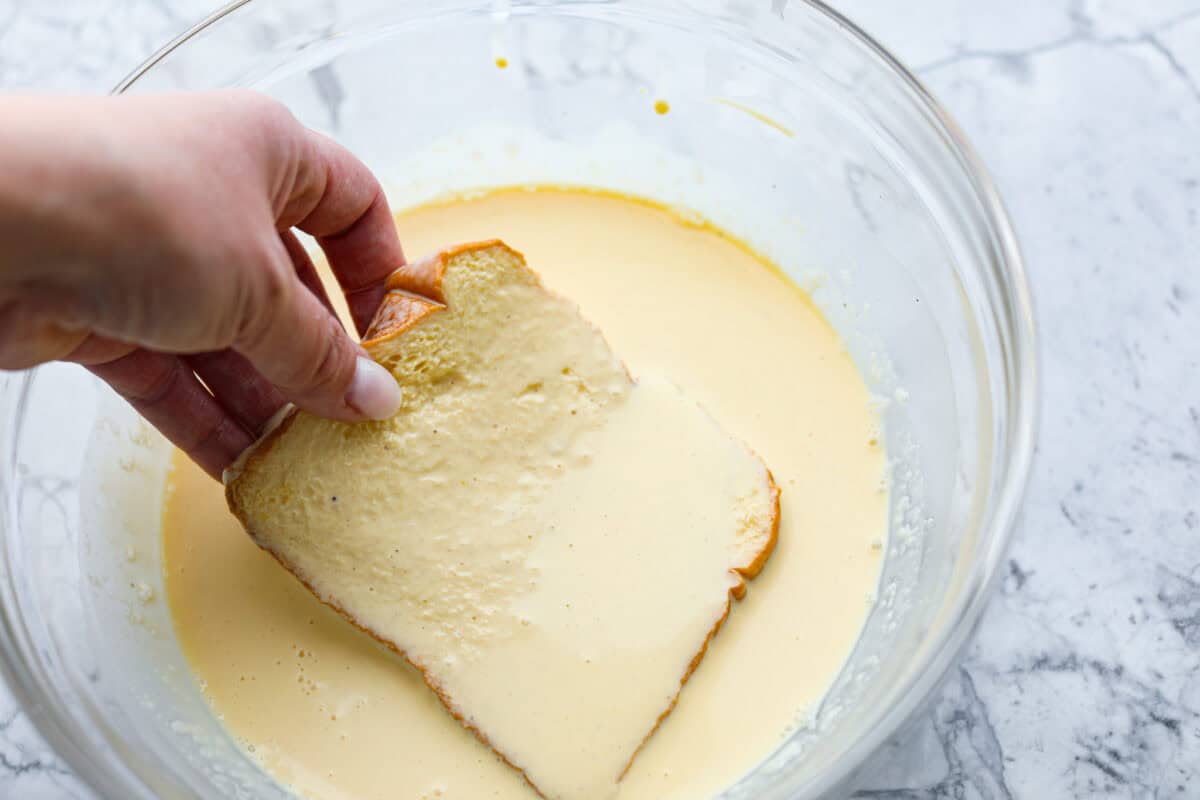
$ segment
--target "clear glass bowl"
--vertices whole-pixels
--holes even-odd
[[[306,123],[342,139],[379,172],[398,206],[454,190],[524,182],[583,184],[647,195],[697,212],[763,250],[810,293],[845,338],[879,402],[891,464],[890,530],[883,576],[864,634],[820,709],[724,798],[809,798],[843,792],[872,752],[925,705],[970,636],[1001,564],[1031,459],[1036,407],[1035,343],[1030,301],[1014,236],[993,186],[956,127],[909,73],[850,23],[820,4],[780,0],[270,0],[236,2],[159,53],[118,88],[130,92],[248,86],[279,96]],[[209,712],[180,654],[162,597],[158,535],[167,445],[81,369],[52,364],[29,373],[0,375],[0,569],[0,669],[48,741],[102,796],[118,798],[287,797],[236,747]]]

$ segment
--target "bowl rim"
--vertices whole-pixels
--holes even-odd
[[[956,156],[984,215],[985,226],[995,238],[998,258],[988,260],[1003,301],[998,311],[1009,338],[1004,342],[1011,351],[1005,382],[1005,409],[1010,421],[1004,452],[1008,459],[995,459],[1000,472],[978,529],[990,536],[989,546],[973,564],[951,619],[928,644],[928,661],[910,672],[897,691],[902,700],[878,713],[873,726],[838,755],[834,766],[805,787],[817,798],[850,778],[868,759],[922,710],[943,685],[973,638],[1002,573],[1001,567],[1013,540],[1033,464],[1040,426],[1041,369],[1035,308],[1024,259],[1014,226],[994,179],[960,125],[923,82],[890,51],[850,19],[821,0],[797,0],[830,18],[893,73],[931,119],[948,144],[950,154]],[[773,9],[787,5],[787,0],[773,0]]]
[[[1035,314],[1024,261],[1010,217],[991,176],[961,128],[920,79],[883,46],[850,19],[821,0],[795,0],[827,18],[880,62],[928,118],[957,162],[981,209],[985,226],[995,239],[996,256],[986,265],[1000,289],[1002,303],[997,313],[1007,336],[1005,410],[1010,421],[1001,457],[995,460],[997,475],[980,528],[990,539],[982,557],[973,562],[948,623],[930,640],[925,663],[905,676],[897,688],[901,701],[878,711],[868,731],[839,753],[830,767],[802,788],[817,795],[840,785],[923,707],[941,686],[973,636],[1001,573],[1001,566],[1010,545],[1031,471],[1039,424],[1040,372]],[[42,688],[33,676],[21,674],[9,664],[0,662],[0,671],[36,729],[86,784],[98,789],[112,786],[112,764],[104,769],[66,734],[52,712],[37,701]],[[121,95],[174,51],[253,0],[232,0],[168,42],[120,80],[110,93]],[[781,16],[789,0],[771,0],[772,11]],[[117,768],[131,778],[130,770]]]

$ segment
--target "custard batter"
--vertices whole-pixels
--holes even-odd
[[[782,490],[782,523],[775,553],[711,646],[672,713],[636,759],[622,783],[621,800],[709,797],[732,783],[772,749],[801,714],[818,702],[858,635],[877,578],[886,507],[882,485],[883,459],[865,385],[835,333],[801,292],[734,239],[646,203],[601,193],[547,189],[499,191],[398,214],[402,239],[413,256],[456,242],[500,236],[524,253],[548,286],[575,300],[632,369],[663,374],[704,405],[729,432],[751,445],[766,460]],[[166,583],[179,640],[206,693],[227,727],[279,780],[314,800],[421,798],[534,798],[520,777],[449,716],[413,669],[328,610],[250,541],[226,509],[220,487],[177,454],[164,520]]]

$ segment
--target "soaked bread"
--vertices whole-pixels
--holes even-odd
[[[574,304],[547,291],[519,254],[497,241],[460,246],[397,271],[363,346],[396,377],[404,398],[399,412],[388,421],[345,424],[290,411],[226,473],[226,500],[249,534],[321,600],[416,666],[447,709],[546,797],[591,800],[612,796],[636,753],[670,711],[731,606],[770,556],[778,528],[779,490],[761,461],[669,382],[646,374],[635,381]]]

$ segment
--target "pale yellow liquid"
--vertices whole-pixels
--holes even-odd
[[[551,288],[577,301],[635,375],[650,370],[675,382],[764,458],[782,489],[782,519],[776,552],[728,619],[666,721],[637,757],[621,785],[620,800],[693,800],[719,792],[753,767],[822,696],[857,637],[877,581],[885,524],[884,461],[865,385],[836,334],[799,290],[736,241],[647,204],[598,193],[547,189],[502,192],[401,213],[398,220],[407,251],[414,256],[457,242],[500,237],[522,252]],[[221,487],[177,455],[164,521],[167,588],[180,642],[217,714],[274,776],[313,800],[434,798],[528,800],[536,796],[526,783],[449,715],[412,669],[319,603],[271,558],[254,546],[225,508]]]

